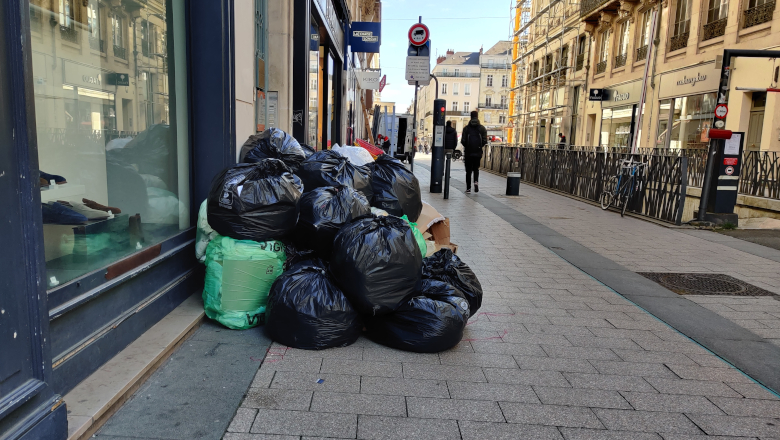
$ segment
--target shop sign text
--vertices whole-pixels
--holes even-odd
[[[680,86],[691,84],[693,87],[698,82],[707,80],[705,79],[708,77],[697,72],[697,74],[695,77],[691,77],[683,76],[683,78],[682,79],[677,81],[677,85]]]

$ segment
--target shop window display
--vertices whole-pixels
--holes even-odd
[[[714,110],[716,103],[716,93],[709,93],[664,100],[660,102],[659,125],[656,145],[661,148],[680,149],[706,148],[709,141],[707,134],[709,129],[712,125]]]
[[[631,135],[631,127],[633,106],[618,107],[603,109],[602,114],[602,119],[601,138],[600,145],[603,147],[628,147]]]
[[[97,0],[81,1],[36,1],[31,15],[51,16],[73,32],[64,35],[57,26],[44,26],[32,38],[32,58],[43,227],[48,288],[53,288],[154,245],[190,227],[189,200],[189,152],[187,133],[186,59],[184,55],[184,14],[173,15],[168,6],[183,12],[183,0],[148,0],[132,13]],[[106,52],[103,42],[107,38],[114,47]],[[105,36],[103,23],[110,23]]]

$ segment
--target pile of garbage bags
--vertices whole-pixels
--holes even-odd
[[[248,329],[265,323],[265,331],[273,340],[291,347],[313,350],[350,345],[362,334],[383,345],[416,352],[440,352],[460,343],[467,321],[481,305],[482,289],[472,270],[456,256],[457,246],[449,242],[449,221],[421,200],[419,182],[398,160],[382,154],[375,159],[360,147],[342,147],[316,152],[277,128],[249,137],[240,154],[242,162],[226,169],[214,179],[209,195],[198,213],[196,255],[206,266],[206,280],[203,296],[207,316],[232,329]]]

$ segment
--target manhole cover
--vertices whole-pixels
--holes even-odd
[[[760,288],[733,277],[723,274],[691,273],[673,273],[639,272],[639,274],[660,284],[670,290],[681,295],[723,295],[746,296],[770,296],[775,295],[771,292]]]

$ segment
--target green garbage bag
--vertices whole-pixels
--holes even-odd
[[[280,241],[257,242],[248,240],[238,240],[217,235],[208,245],[205,259],[206,271],[203,295],[205,313],[209,318],[217,321],[230,329],[248,329],[263,323],[268,294],[272,284],[283,271],[283,266],[286,260],[285,247]]]
[[[425,258],[427,253],[427,245],[424,238],[422,232],[418,228],[416,222],[410,222],[407,216],[403,215],[401,219],[405,220],[410,226],[416,241],[421,251],[422,257]]]

